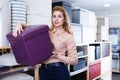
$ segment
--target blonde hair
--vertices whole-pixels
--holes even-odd
[[[62,12],[64,17],[64,21],[63,26],[64,30],[70,34],[72,34],[71,28],[70,27],[68,15],[65,9],[61,6],[55,6],[52,11],[52,15],[54,11],[58,11]],[[50,29],[51,32],[54,28],[53,24],[53,22],[52,25]]]

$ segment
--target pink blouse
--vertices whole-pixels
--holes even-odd
[[[61,62],[73,65],[78,63],[77,55],[76,44],[75,44],[73,36],[65,31],[63,28],[56,28],[58,29],[49,32],[50,38],[51,38],[51,42],[53,43],[54,48],[53,52],[54,52],[58,55],[62,55],[60,56],[59,57],[59,58],[54,55],[53,55],[48,59],[43,62],[43,63],[47,64],[55,62]],[[68,56],[65,56],[65,53],[67,50]]]

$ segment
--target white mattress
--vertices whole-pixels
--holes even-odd
[[[16,60],[13,53],[7,53],[0,56],[0,65],[3,66],[12,66],[19,65],[16,61]]]
[[[1,78],[0,79],[1,80],[33,80],[35,79],[31,76],[25,73],[15,73],[13,74],[7,75]]]

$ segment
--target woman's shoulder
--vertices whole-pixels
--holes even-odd
[[[65,35],[68,39],[73,38],[73,34],[69,33],[65,31]]]

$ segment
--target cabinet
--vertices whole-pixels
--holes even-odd
[[[74,80],[111,80],[112,78],[112,68],[111,64],[112,66],[111,62],[112,64],[111,59],[112,61],[111,52],[111,43],[109,42],[93,42],[95,43],[83,44],[77,45],[78,59],[78,64],[74,66],[70,65],[68,67],[70,71],[71,79]]]
[[[112,64],[111,59],[112,61],[111,52],[111,43],[109,42],[97,42],[93,43],[90,43],[89,46],[90,47],[89,50],[90,51],[89,54],[90,58],[89,59],[89,80],[111,80],[112,76],[111,78],[112,72],[112,65],[111,67]]]
[[[72,30],[75,43],[78,44],[82,43],[82,26],[79,24],[75,23],[71,23],[70,26],[71,26],[71,30]],[[79,35],[79,36],[78,37],[78,35]]]
[[[81,45],[77,45],[78,61],[78,64],[73,66],[74,65],[68,65],[68,67],[70,71],[70,75],[72,80],[88,80],[88,76],[89,78],[88,73],[88,45],[86,44],[79,44]],[[83,76],[84,76],[84,77],[83,78]]]

